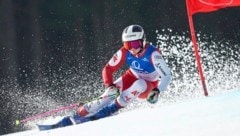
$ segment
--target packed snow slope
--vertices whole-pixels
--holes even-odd
[[[139,136],[206,136],[224,136],[228,135],[235,136],[240,136],[240,89],[212,96],[199,98],[183,101],[176,103],[167,104],[159,107],[139,109],[130,111],[123,112],[115,116],[110,117],[103,119],[73,126],[46,131],[33,130],[22,132],[10,134],[6,136],[72,136]]]

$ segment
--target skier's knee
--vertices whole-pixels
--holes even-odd
[[[117,102],[118,102],[120,106],[124,107],[129,103],[130,103],[135,100],[138,96],[146,90],[147,86],[147,84],[145,80],[141,79],[137,80],[132,84],[132,86],[122,92],[120,96],[117,98]]]

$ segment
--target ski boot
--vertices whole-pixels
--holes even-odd
[[[94,115],[88,118],[92,119],[90,120],[95,120],[103,118],[110,116],[114,113],[116,112],[121,108],[123,108],[121,106],[116,103],[118,102],[114,102],[109,105],[105,107],[99,111]]]

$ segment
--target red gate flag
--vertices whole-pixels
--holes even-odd
[[[199,55],[197,42],[195,34],[194,26],[193,22],[192,15],[199,12],[208,12],[215,11],[221,8],[229,7],[234,6],[240,6],[240,0],[186,0],[186,4],[188,17],[192,40],[195,53],[196,60],[198,68],[199,75],[202,82],[202,84],[204,91],[204,95],[207,96],[208,96],[207,88],[206,86],[205,79],[202,68],[200,55]]]
[[[217,9],[224,8],[234,6],[240,6],[240,0],[187,0],[188,2],[187,1],[188,10],[190,11],[188,11],[190,15],[194,14],[198,12],[209,12],[219,10]]]

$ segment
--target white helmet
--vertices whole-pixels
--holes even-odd
[[[122,42],[129,41],[139,40],[140,39],[145,40],[144,37],[144,32],[143,28],[139,25],[131,25],[127,27],[123,30],[122,37]]]

